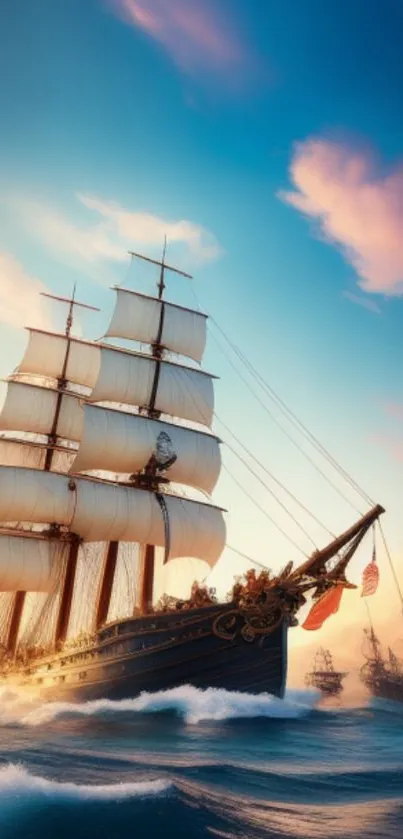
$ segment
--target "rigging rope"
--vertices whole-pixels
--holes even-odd
[[[262,485],[272,496],[283,510],[288,514],[294,523],[309,540],[313,545],[316,550],[317,546],[316,544],[310,535],[283,503],[280,500],[272,490],[248,464],[246,460],[240,455],[236,451],[230,444],[226,443],[227,448],[231,451],[248,470]]]
[[[351,506],[358,515],[362,516],[362,511],[358,509],[355,505],[330,478],[326,473],[322,471],[312,458],[308,454],[288,432],[261,399],[254,389],[250,385],[231,360],[220,345],[213,333],[211,336],[234,370],[263,409],[277,426],[281,431],[305,458],[311,465],[314,469],[333,489],[343,500]]]
[[[268,519],[273,525],[293,546],[297,550],[305,557],[306,553],[299,545],[292,540],[292,539],[270,515],[253,497],[245,488],[235,477],[231,471],[224,464],[223,466],[224,470],[229,474],[232,479],[237,485],[244,493],[249,499]]]
[[[209,315],[211,320],[240,360],[246,366],[250,373],[284,413],[289,416],[289,420],[296,426],[300,428],[301,432],[309,439],[314,446],[364,500],[373,506],[375,502],[371,498],[335,459],[330,453],[299,419],[264,379],[248,360],[241,351],[228,337],[213,317]]]
[[[260,386],[282,411],[288,419],[305,437],[316,449],[367,503],[374,505],[373,500],[344,469],[312,433],[306,427],[268,384],[239,349],[228,337],[212,315],[207,311],[210,320],[217,328],[230,347]],[[213,334],[212,337],[235,371],[261,406],[285,435],[289,439],[312,466],[329,484],[358,514],[362,516],[362,512],[353,503],[330,479],[288,433],[269,410],[232,362],[220,345]],[[191,286],[192,292],[199,310],[203,311],[201,306],[193,286]]]
[[[331,536],[335,539],[335,535],[319,520],[315,514],[311,511],[278,479],[267,468],[260,460],[253,455],[253,454],[242,442],[217,414],[218,413],[213,414],[218,421],[242,448],[262,469],[295,503],[299,505],[303,511],[309,515],[320,526]]]
[[[226,548],[231,551],[252,563],[266,570],[271,571],[271,569],[267,566],[259,562],[255,559],[240,551],[232,546],[228,544],[226,544]]]
[[[392,559],[391,554],[388,547],[384,533],[381,522],[378,520],[378,525],[385,550],[389,563],[392,574],[400,600],[403,613],[403,595],[399,583]]]

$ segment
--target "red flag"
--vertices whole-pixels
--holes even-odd
[[[316,630],[322,627],[323,624],[326,619],[337,612],[339,608],[344,587],[342,584],[338,584],[325,592],[313,606],[310,611],[302,627],[307,630]]]
[[[374,550],[372,559],[368,566],[363,570],[362,589],[361,597],[366,597],[374,594],[377,589],[379,581],[379,569],[376,560],[375,548]]]

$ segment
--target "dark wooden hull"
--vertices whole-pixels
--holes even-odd
[[[232,604],[221,604],[210,607],[122,620],[108,626],[99,632],[96,643],[91,646],[75,647],[58,654],[32,660],[25,666],[11,667],[6,675],[6,680],[27,688],[33,688],[49,699],[64,699],[78,701],[106,698],[116,700],[135,697],[144,691],[155,692],[189,684],[202,689],[211,687],[257,694],[263,691],[282,698],[285,689],[287,664],[287,624],[283,620],[269,635],[245,631],[245,623]]]
[[[403,679],[393,678],[380,678],[367,685],[373,696],[379,698],[387,700],[394,700],[392,701],[403,703]]]
[[[335,696],[341,693],[343,689],[343,682],[344,674],[333,672],[328,673],[315,673],[309,674],[307,684],[319,690],[324,694],[330,696]]]

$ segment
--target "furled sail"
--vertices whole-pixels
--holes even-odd
[[[51,540],[28,537],[0,534],[0,591],[52,592],[57,584],[60,571],[60,561],[66,546]]]
[[[55,379],[59,379],[62,375],[68,340],[70,345],[65,378],[69,381],[92,389],[98,375],[100,355],[99,348],[97,344],[81,340],[77,338],[68,338],[64,335],[30,329],[28,345],[22,360],[18,368],[19,373],[38,375]]]
[[[66,476],[42,471],[0,466],[0,523],[19,521],[41,524],[47,522],[70,526],[71,531],[86,541],[123,541],[165,546],[164,520],[160,505],[154,493],[139,489],[87,479],[70,479]],[[194,556],[214,565],[222,552],[225,542],[225,526],[222,511],[213,506],[173,496],[164,495],[165,503],[168,513],[170,534],[169,558]]]
[[[142,416],[89,405],[84,406],[84,427],[81,445],[77,456],[72,466],[73,472],[99,470],[117,473],[130,474],[140,472],[148,463],[153,455],[157,464],[168,479],[174,482],[185,484],[209,493],[213,490],[219,475],[221,463],[219,441],[212,435],[168,423],[150,419]]]
[[[149,344],[155,344],[159,338],[160,344],[168,350],[188,357],[200,363],[206,344],[206,328],[207,316],[198,312],[126,289],[116,288],[117,298],[114,312],[106,336],[127,339]],[[162,306],[163,308],[162,330],[159,336]]]
[[[30,432],[47,435],[51,433],[55,414],[58,396],[57,390],[42,387],[11,380],[8,384],[6,397],[0,419],[0,429],[6,430]],[[56,432],[58,436],[74,441],[81,440],[84,416],[80,398],[63,392]]]
[[[200,423],[207,426],[211,426],[214,404],[214,393],[211,375],[195,369],[163,361],[159,362],[148,356],[102,346],[101,351],[101,360],[99,376],[89,399],[92,402],[105,402],[122,403],[142,407],[150,404],[157,363],[161,363],[155,403],[156,410],[169,415]]]

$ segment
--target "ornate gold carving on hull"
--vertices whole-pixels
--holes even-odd
[[[248,608],[244,608],[240,605],[228,612],[223,612],[215,618],[212,629],[214,634],[218,637],[224,640],[234,641],[237,636],[242,637],[244,641],[251,643],[257,639],[266,637],[275,631],[280,625],[285,617],[286,611],[281,601],[273,599],[260,607]]]

